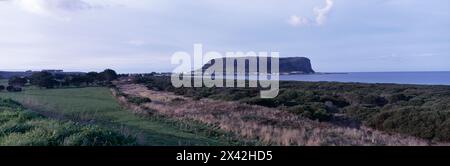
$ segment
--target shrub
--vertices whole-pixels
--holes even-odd
[[[323,121],[327,121],[331,119],[332,115],[329,113],[328,113],[325,105],[321,103],[309,103],[311,104],[303,105],[299,105],[292,107],[288,108],[288,111],[302,116],[310,119]]]
[[[279,106],[280,105],[278,101],[279,100],[274,99],[270,99],[256,98],[252,98],[245,101],[244,101],[245,103],[253,105],[258,105],[267,107],[271,107],[274,108]]]
[[[387,104],[388,103],[385,98],[379,96],[373,95],[367,95],[362,98],[362,102],[363,104],[367,104],[377,106],[383,106]]]
[[[350,103],[349,103],[342,97],[338,96],[324,95],[325,96],[321,96],[320,99],[321,102],[332,102],[333,104],[334,105],[340,108],[343,108],[350,105]]]
[[[142,105],[143,104],[152,102],[153,101],[149,98],[137,97],[129,97],[128,100],[128,102],[138,105]]]
[[[380,110],[376,108],[371,108],[365,107],[361,105],[353,105],[346,107],[341,111],[353,119],[359,121],[364,121],[369,119],[379,112]]]
[[[388,102],[392,104],[392,103],[396,103],[402,101],[406,101],[410,100],[410,97],[407,96],[403,94],[394,94],[392,95],[387,98]]]
[[[8,92],[21,92],[22,90],[22,88],[18,87],[9,86],[6,88]]]
[[[184,102],[185,100],[185,99],[177,97],[177,98],[172,99],[171,102],[177,103],[180,102]]]
[[[450,119],[450,113],[438,113],[438,111],[426,110],[422,108],[416,107],[405,107],[400,109],[392,111],[384,111],[377,114],[373,117],[369,119],[368,124],[372,127],[382,130],[394,132],[410,134],[418,137],[430,139],[436,139],[440,141],[450,141],[450,138],[448,134],[448,126],[444,127],[448,123],[448,119]]]

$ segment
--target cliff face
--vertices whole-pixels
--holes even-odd
[[[279,72],[282,74],[311,74],[316,72],[312,69],[311,61],[307,58],[303,57],[290,57],[288,58],[279,58],[279,62],[280,68]],[[216,60],[212,60],[207,64],[202,67],[203,72],[214,64]],[[226,65],[226,61],[231,59],[229,58],[223,58],[224,67],[224,71],[225,71]],[[239,69],[244,70],[242,66],[237,66],[237,64],[235,61],[235,68]],[[238,58],[232,58],[238,60],[244,60],[248,58],[242,57]],[[245,67],[246,72],[249,72],[248,66]],[[268,63],[270,67],[270,63],[271,65],[270,59]],[[249,62],[247,60],[246,64],[247,66]],[[258,72],[256,71],[249,71],[252,72]]]
[[[289,58],[280,58],[280,73],[293,73],[293,72],[309,74],[314,73],[316,72],[312,69],[312,67],[310,59],[303,57],[291,57]]]

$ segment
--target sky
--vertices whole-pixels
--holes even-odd
[[[175,66],[170,63],[171,56],[178,51],[193,52],[193,44],[203,44],[204,51],[215,51],[224,53],[228,51],[255,51],[280,52],[281,57],[303,56],[311,59],[315,70],[321,72],[411,71],[450,71],[450,1],[446,0],[266,0],[197,0],[193,1],[179,0],[0,0],[0,70],[20,70],[63,69],[67,71],[99,71],[106,68],[112,68],[122,73],[138,73],[156,71],[160,72],[171,71]]]

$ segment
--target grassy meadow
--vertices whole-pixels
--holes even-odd
[[[147,145],[151,146],[156,145],[168,146],[189,145],[229,145],[242,144],[230,138],[227,134],[217,130],[212,127],[193,122],[184,122],[172,120],[160,117],[140,117],[124,109],[118,104],[108,88],[98,87],[78,88],[56,89],[41,89],[33,87],[28,87],[22,92],[12,93],[4,92],[0,92],[0,98],[18,101],[26,107],[44,116],[54,119],[71,121],[84,124],[93,124],[120,132],[125,135],[130,135],[134,137],[139,145]]]

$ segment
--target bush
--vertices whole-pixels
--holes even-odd
[[[438,113],[437,111],[429,110],[424,110],[423,108],[413,107],[407,107],[392,111],[384,111],[377,114],[372,118],[369,119],[368,124],[370,126],[382,130],[401,133],[405,133],[413,135],[419,137],[429,139],[435,139],[441,141],[450,141],[450,138],[448,134],[448,126],[444,127],[448,122],[450,118],[450,113]]]
[[[332,105],[338,106],[336,107],[342,108],[346,107],[350,105],[350,103],[348,103],[343,97],[337,96],[325,95],[320,97],[320,101],[326,103],[326,102],[330,102],[334,104]]]
[[[406,101],[410,100],[410,97],[405,96],[407,95],[401,94],[394,94],[392,95],[387,98],[388,102],[392,104],[395,103],[402,101]]]
[[[185,102],[186,100],[182,98],[177,97],[177,98],[172,99],[171,102],[171,103],[176,104]]]
[[[267,107],[271,107],[274,108],[279,106],[280,105],[278,101],[279,100],[274,99],[270,99],[256,98],[252,98],[245,101],[244,101],[245,103],[253,105],[258,105]]]
[[[327,121],[331,119],[332,115],[329,113],[328,113],[325,105],[321,103],[310,103],[312,104],[303,105],[299,105],[292,107],[288,108],[288,111],[302,116],[310,119],[322,121]]]
[[[22,88],[18,87],[9,86],[6,88],[8,92],[21,92],[22,90]]]
[[[1,85],[0,86],[0,91],[1,91],[5,90],[5,86]]]
[[[383,106],[387,104],[388,103],[386,99],[382,97],[374,95],[367,95],[362,98],[362,103],[365,104],[376,106]]]
[[[129,97],[128,100],[128,102],[138,105],[142,105],[143,104],[152,102],[153,101],[149,98],[135,97]]]
[[[371,118],[380,111],[379,109],[375,108],[371,108],[365,107],[361,105],[352,105],[347,107],[346,107],[341,111],[344,113],[348,116],[357,121],[363,121],[367,120]]]

